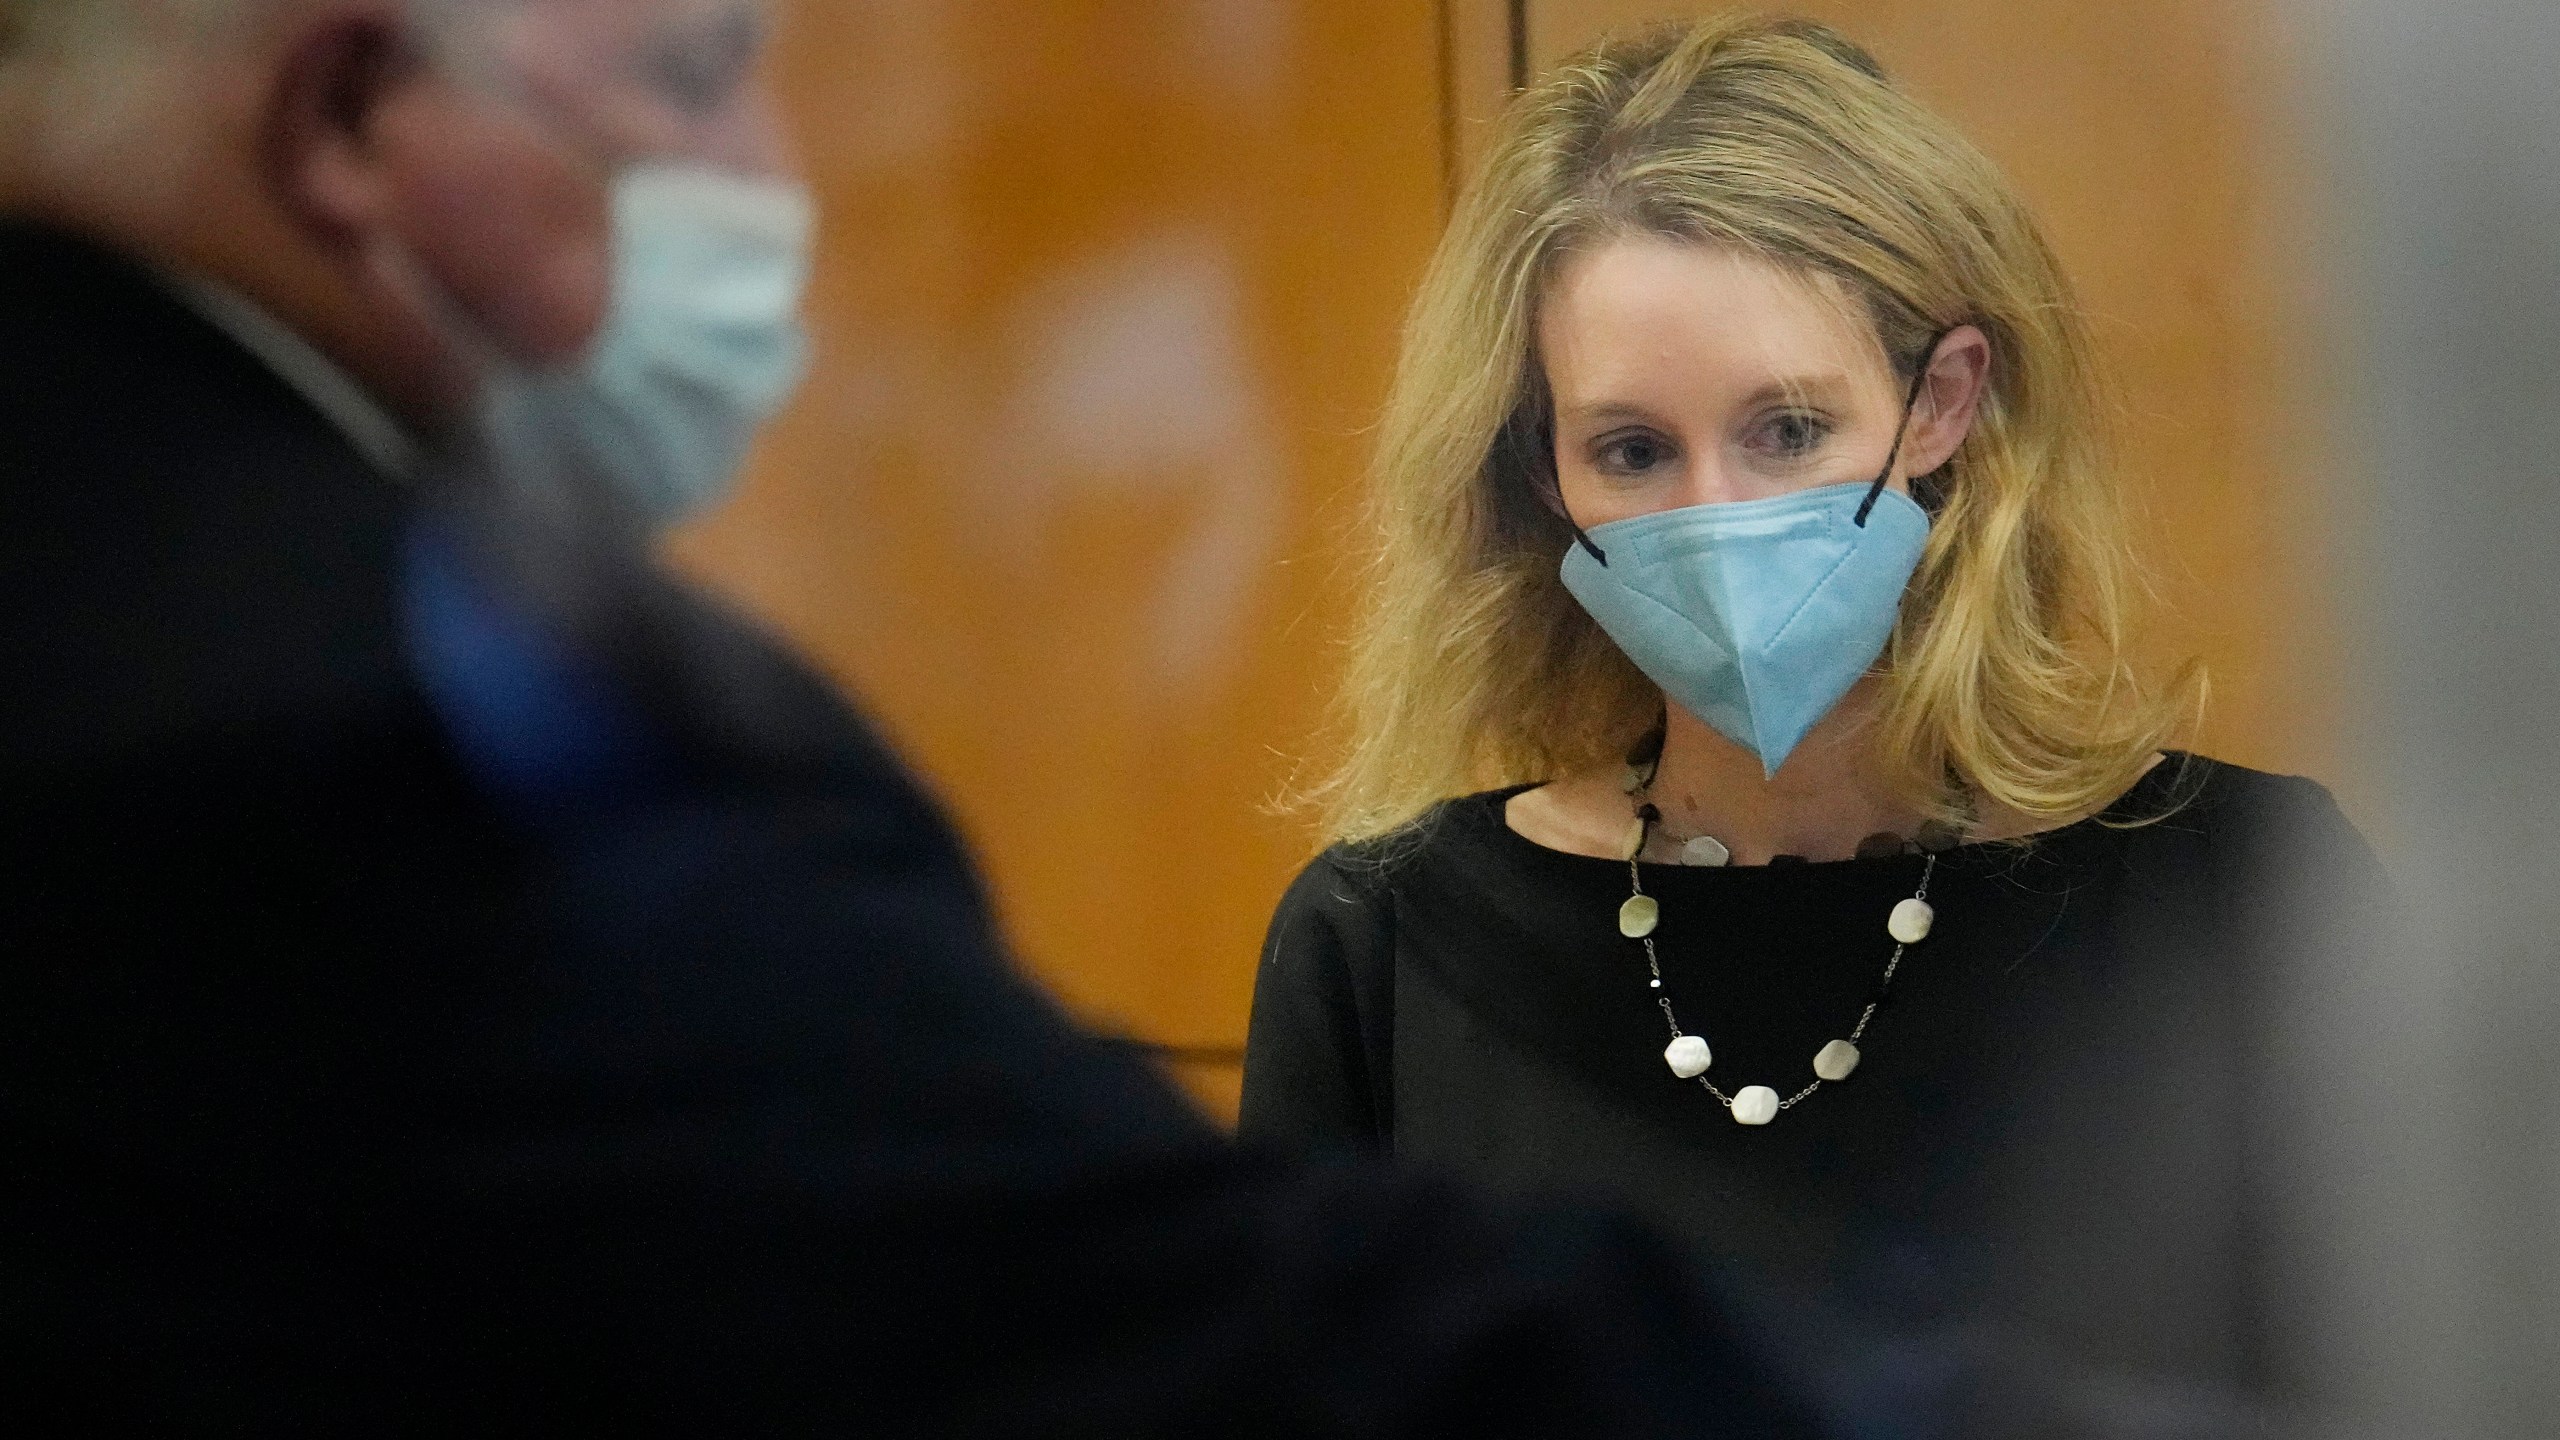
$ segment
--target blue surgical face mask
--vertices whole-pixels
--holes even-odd
[[[1828,486],[1768,499],[1682,507],[1612,522],[1578,535],[1562,566],[1563,583],[1615,643],[1672,701],[1758,757],[1772,776],[1808,731],[1829,713],[1881,655],[1897,622],[1901,600],[1926,544],[1931,522],[1918,503],[1886,486],[1901,446],[1899,434],[1884,471],[1872,481]]]
[[[607,315],[598,339],[580,363],[555,371],[502,370],[487,390],[479,428],[491,461],[511,483],[563,493],[599,489],[637,519],[656,526],[689,515],[722,497],[733,483],[758,429],[782,407],[802,379],[808,349],[800,316],[815,233],[815,204],[806,190],[783,182],[701,167],[645,162],[622,172],[612,195],[612,280]]]

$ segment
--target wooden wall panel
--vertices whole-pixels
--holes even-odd
[[[1868,46],[1905,86],[1953,120],[2005,168],[2038,213],[2076,280],[2122,394],[2126,471],[2147,522],[2141,539],[2167,605],[2148,647],[2156,664],[2201,657],[2214,683],[2199,747],[2233,761],[2339,779],[2341,711],[2337,634],[2327,577],[2317,565],[2324,509],[2339,500],[2296,458],[2313,453],[2307,390],[2287,370],[2297,281],[2284,264],[2291,222],[2275,172],[2283,148],[2273,101],[2287,91],[2265,36],[2269,7],[2255,0],[1797,0],[1778,8],[1827,20]],[[1617,27],[1728,8],[1689,0],[1526,0],[1526,50],[1540,69]]]
[[[1438,227],[1443,185],[1443,18],[1430,4],[1354,0],[806,0],[791,14],[780,59],[783,85],[829,218],[814,303],[822,349],[809,390],[767,443],[739,500],[679,540],[680,559],[771,621],[845,681],[943,792],[979,851],[1020,952],[1073,1008],[1107,1026],[1202,1055],[1187,1072],[1213,1106],[1230,1106],[1254,962],[1271,904],[1311,847],[1304,825],[1266,813],[1317,729],[1338,635],[1338,530],[1389,368],[1399,316]]]
[[[1435,0],[1440,14],[1446,53],[1443,60],[1444,160],[1447,187],[1453,196],[1467,164],[1489,144],[1491,125],[1531,63],[1526,24],[1528,0]]]

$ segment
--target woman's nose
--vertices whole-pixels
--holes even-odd
[[[1718,457],[1706,456],[1695,460],[1685,468],[1678,486],[1676,503],[1683,507],[1760,498],[1761,492]]]

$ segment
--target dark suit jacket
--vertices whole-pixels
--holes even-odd
[[[12,1416],[403,1430],[466,1423],[1040,1435],[1794,1434],[1672,1252],[1626,1222],[1560,1211],[1495,1215],[1430,1182],[1239,1154],[1207,1131],[1140,1062],[1075,1030],[1006,966],[954,836],[861,723],[786,654],[608,542],[458,486],[435,498],[383,479],[287,385],[121,260],[41,229],[0,229],[0,1095],[8,1142],[0,1225],[0,1343]]]

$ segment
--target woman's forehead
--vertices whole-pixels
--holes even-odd
[[[1541,297],[1538,331],[1542,361],[1563,405],[1580,399],[1565,392],[1603,392],[1676,379],[1690,383],[1725,382],[1757,388],[1781,377],[1808,385],[1829,376],[1843,383],[1886,383],[1884,353],[1862,308],[1829,276],[1785,267],[1735,247],[1647,235],[1617,237],[1578,249],[1566,256]]]

